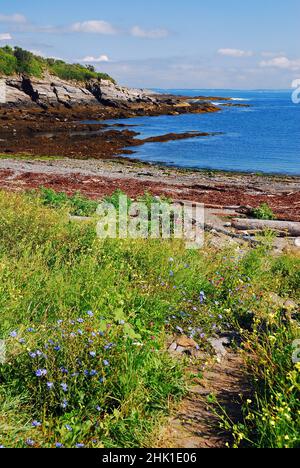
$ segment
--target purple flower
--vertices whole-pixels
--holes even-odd
[[[18,336],[18,332],[17,331],[13,331],[10,333],[10,337],[15,338]]]
[[[35,332],[35,329],[33,328],[28,328],[27,331],[28,333],[32,333]]]
[[[73,430],[71,426],[67,424],[66,423],[65,428],[70,432],[74,431]]]
[[[19,343],[21,344],[25,344],[26,343],[25,339],[21,338],[23,339],[19,339]]]
[[[77,443],[79,444],[76,444],[76,448],[81,449],[85,447],[85,445],[81,443]]]
[[[170,277],[174,277],[174,272],[172,271],[170,271]]]
[[[83,335],[83,331],[80,329],[78,329],[77,333],[82,336]]]
[[[63,383],[60,385],[64,392],[67,392],[68,391],[68,387],[67,384]]]
[[[26,443],[26,445],[31,447],[35,445],[35,441],[34,441],[31,439],[27,439],[25,443]]]
[[[63,444],[61,443],[57,443],[59,442],[55,443],[55,447],[59,449],[62,448],[63,448]]]
[[[94,315],[92,311],[88,311],[87,314],[89,317],[93,317]]]
[[[91,357],[95,358],[96,356],[97,355],[95,351],[92,351],[89,353]]]
[[[92,377],[97,375],[97,371],[95,370],[91,370],[90,373],[91,378]]]
[[[48,389],[52,389],[54,387],[54,383],[50,382],[47,382],[47,385]]]
[[[63,374],[68,374],[68,370],[66,368],[62,367],[60,369]]]
[[[47,375],[47,370],[45,369],[38,369],[35,373],[36,377],[40,377],[39,378],[43,377]]]
[[[61,405],[62,408],[65,409],[68,407],[68,401],[65,399],[64,399]]]
[[[77,322],[81,324],[84,323],[84,319],[80,318],[76,320],[78,321]]]
[[[36,428],[41,426],[42,425],[41,422],[34,420],[32,423],[32,427],[35,427]]]
[[[58,345],[54,347],[54,350],[58,352],[59,351],[61,350],[61,347]]]
[[[37,357],[36,353],[32,352],[31,353],[30,351],[29,356],[33,359]]]
[[[110,365],[109,361],[105,360],[103,362],[104,366],[109,367]]]
[[[103,409],[99,406],[95,406],[97,407],[95,408],[97,412],[101,412],[102,410]]]

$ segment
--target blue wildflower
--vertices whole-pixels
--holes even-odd
[[[65,428],[70,432],[74,431],[73,430],[71,426],[67,424],[66,423]]]
[[[59,449],[62,448],[63,448],[63,444],[61,443],[57,443],[59,442],[55,443],[55,447]]]
[[[43,377],[47,375],[47,370],[45,369],[38,369],[35,373],[36,377],[40,377],[39,378]]]
[[[10,337],[15,338],[18,336],[18,332],[17,331],[13,331],[10,333]]]
[[[96,370],[92,370],[92,372],[91,370],[89,375],[92,377],[97,375],[97,371]]]
[[[34,420],[32,423],[32,427],[35,427],[36,428],[41,426],[43,424],[41,422]]]
[[[52,389],[54,387],[54,383],[50,382],[47,382],[47,385],[48,389]]]
[[[60,385],[64,392],[67,392],[68,391],[68,387],[67,384],[63,383]]]
[[[76,444],[76,448],[81,449],[85,447],[85,445],[81,443],[77,443],[79,444]]]
[[[62,367],[60,369],[63,374],[68,374],[68,370],[66,368]]]
[[[97,354],[95,351],[92,351],[89,353],[91,357],[95,358]]]
[[[89,317],[93,317],[94,315],[92,311],[88,311],[87,314]]]
[[[61,405],[62,408],[65,409],[68,407],[68,401],[67,400],[63,400],[62,404]]]
[[[109,367],[110,365],[109,361],[105,360],[103,362],[104,366]]]
[[[27,331],[28,333],[32,333],[35,332],[35,329],[33,328],[28,328]]]
[[[84,324],[84,319],[80,318],[76,320],[78,321],[77,322],[82,324],[83,322]]]
[[[58,352],[59,351],[61,350],[61,347],[58,345],[54,347],[54,350]]]
[[[31,447],[35,445],[35,441],[34,441],[31,439],[27,439],[25,443],[26,443],[26,445]]]
[[[36,358],[37,356],[35,352],[30,352],[29,355],[32,359]]]

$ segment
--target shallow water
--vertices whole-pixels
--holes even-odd
[[[135,124],[139,126],[136,130],[142,133],[139,138],[161,135],[173,132],[181,133],[190,131],[207,132],[220,132],[220,135],[160,143],[149,143],[134,149],[137,153],[129,156],[143,161],[164,163],[171,166],[218,170],[275,173],[295,175],[300,175],[300,105],[293,104],[291,97],[291,91],[236,91],[204,90],[159,90],[176,94],[183,94],[191,97],[201,95],[227,97],[234,97],[235,103],[250,104],[251,108],[223,108],[222,112],[206,114],[188,114],[176,116],[141,117],[110,122],[115,123]]]

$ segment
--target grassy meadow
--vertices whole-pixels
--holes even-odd
[[[71,222],[68,214],[93,215],[96,205],[78,195],[69,197],[44,190],[40,193],[16,194],[0,192],[0,338],[6,342],[6,359],[0,366],[0,447],[67,447],[150,447],[155,445],[157,435],[173,407],[187,394],[188,380],[185,361],[176,361],[168,355],[165,344],[168,334],[183,333],[194,338],[203,349],[208,349],[207,338],[224,331],[236,331],[242,338],[241,349],[253,388],[253,398],[244,405],[244,422],[233,427],[227,419],[220,420],[233,435],[233,446],[268,447],[300,447],[300,365],[292,362],[292,341],[300,338],[298,314],[291,317],[270,299],[270,292],[300,302],[300,258],[294,255],[273,256],[267,242],[254,249],[240,253],[229,248],[222,251],[207,247],[200,251],[186,250],[183,242],[175,240],[101,240],[97,238],[94,219],[81,223]]]

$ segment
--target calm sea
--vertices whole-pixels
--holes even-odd
[[[175,116],[146,117],[120,120],[124,123],[134,124],[139,126],[135,129],[141,133],[140,138],[161,135],[173,132],[201,131],[199,132],[221,132],[221,135],[162,143],[151,143],[135,148],[136,152],[132,157],[145,161],[180,167],[219,170],[290,174],[295,175],[300,175],[300,105],[293,104],[291,97],[291,91],[258,91],[204,90],[197,89],[193,90],[159,90],[192,97],[199,95],[227,97],[235,98],[235,103],[250,104],[251,108],[225,108],[222,112],[210,114],[195,114]]]

